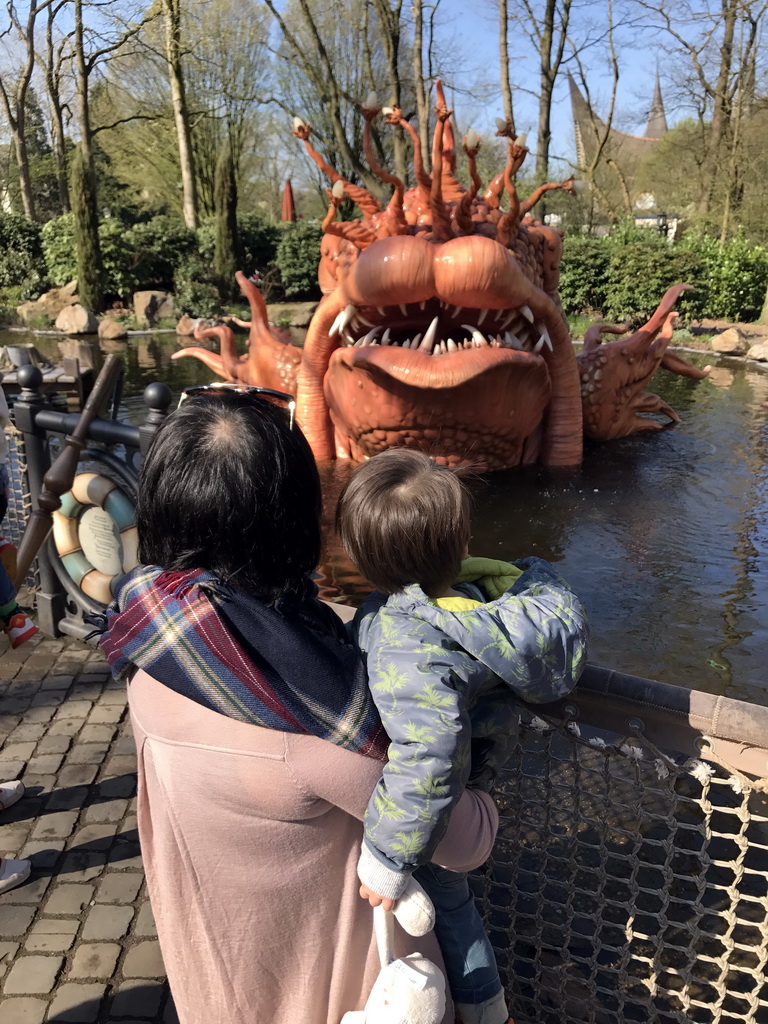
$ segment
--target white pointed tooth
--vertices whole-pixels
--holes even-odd
[[[381,339],[381,345],[385,346],[390,344],[390,330],[388,327],[384,332]],[[379,330],[380,328],[375,329]]]
[[[507,126],[507,122],[505,119],[497,118],[496,121],[497,131],[501,131],[505,130]]]
[[[419,302],[419,306],[422,311],[424,311],[426,306],[426,300],[422,300]]]
[[[538,354],[543,348],[545,344],[545,340],[543,336],[541,336],[538,341],[532,350],[534,354]]]
[[[344,329],[341,333],[342,340],[345,345],[351,346],[355,344],[355,338],[348,330]]]
[[[411,345],[411,349],[415,349],[420,347],[422,336],[419,332],[412,340]]]
[[[490,345],[492,347],[497,348],[501,347],[500,342],[495,338],[491,340]]]
[[[553,351],[553,346],[548,330],[544,324],[541,323],[536,325],[545,344],[546,344],[550,351]]]
[[[344,195],[344,181],[339,179],[340,180],[335,181],[332,187],[331,191],[334,198],[339,200],[343,199]]]
[[[509,325],[516,315],[516,311],[512,310],[505,315],[503,321],[499,326],[499,330],[502,331]],[[504,312],[501,310],[500,314]]]
[[[435,317],[432,321],[424,336],[421,346],[422,349],[431,349],[436,337],[439,324],[439,318]]]
[[[482,325],[483,322],[488,312],[488,309],[482,309],[478,316],[478,325]]]
[[[382,316],[386,315],[384,308],[380,306],[376,306],[377,310]]]
[[[520,307],[520,312],[530,323],[534,323],[534,316],[531,310],[528,305],[524,305]]]
[[[298,116],[294,116],[293,121],[294,130],[298,130],[300,128],[304,127],[304,123],[302,119]]]
[[[331,327],[329,331],[329,337],[332,337],[341,330],[344,323],[345,317],[345,312],[343,311],[338,314]]]
[[[506,332],[504,336],[504,342],[505,346],[518,350],[524,350],[524,345],[516,336],[510,332]]]
[[[349,303],[342,314],[343,318],[341,325],[341,330],[344,331],[352,322],[357,312],[356,307]]]
[[[455,319],[463,310],[464,307],[460,306],[456,306],[453,313],[452,312],[451,317]]]
[[[407,339],[401,343],[401,347],[404,349],[410,349],[411,347],[411,339]]]
[[[358,311],[356,314],[356,320],[364,325],[370,327],[368,328],[374,327],[374,323],[369,320],[361,313]]]
[[[399,303],[399,307],[401,311],[404,316],[407,316],[407,309],[405,305],[401,303]]]
[[[355,342],[354,343],[354,347],[364,347],[366,344],[366,337],[362,337]]]
[[[447,354],[447,348],[445,340],[441,340],[439,344],[440,351],[441,355],[443,355]]]
[[[489,345],[483,334],[479,329],[471,325],[461,324],[462,328],[471,334],[473,343],[479,347]]]
[[[448,338],[446,344],[448,352],[454,352],[458,351],[458,347],[452,338]]]
[[[382,330],[382,326],[376,326],[371,330],[367,333],[363,339],[363,344],[368,345],[373,344],[376,337]]]

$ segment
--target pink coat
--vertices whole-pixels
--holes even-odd
[[[378,969],[370,906],[359,897],[356,869],[362,835],[361,820],[382,764],[318,738],[265,729],[228,719],[173,692],[141,671],[129,685],[129,703],[138,752],[138,824],[147,879],[165,964],[181,1024],[337,1024],[346,1010],[362,1009]],[[451,869],[466,870],[479,866],[491,853],[498,820],[492,801],[483,793],[464,794],[435,859]],[[411,942],[400,932],[401,952],[419,951],[441,963],[433,934]]]

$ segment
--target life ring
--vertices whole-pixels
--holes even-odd
[[[95,473],[81,473],[75,479],[72,489],[62,497],[61,508],[53,514],[53,534],[54,544],[66,572],[76,585],[88,596],[104,605],[111,603],[116,582],[127,572],[138,564],[138,539],[135,507],[132,500],[122,492],[114,481]]]

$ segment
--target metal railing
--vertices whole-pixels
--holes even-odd
[[[19,368],[18,377],[21,393],[13,405],[12,418],[18,433],[10,435],[11,463],[11,489],[7,519],[10,539],[18,543],[30,511],[35,508],[45,475],[64,437],[73,430],[78,420],[78,415],[53,409],[43,388],[43,375],[35,365]],[[144,390],[147,412],[143,423],[138,428],[114,419],[96,418],[88,431],[88,446],[81,454],[79,472],[94,472],[115,482],[129,498],[135,498],[140,460],[158,426],[167,414],[171,399],[170,389],[163,383],[153,383]],[[63,633],[83,639],[90,637],[100,622],[106,605],[89,596],[73,581],[50,537],[39,553],[32,573],[28,579],[38,623],[43,632],[51,636]]]

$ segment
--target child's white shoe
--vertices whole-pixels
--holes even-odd
[[[27,860],[4,859],[0,860],[0,893],[6,892],[21,884],[29,877],[31,870],[31,862]]]
[[[393,909],[394,917],[405,931],[412,936],[419,937],[425,935],[434,928],[435,914],[433,903],[425,891],[416,880],[411,877],[403,894],[396,902]]]

